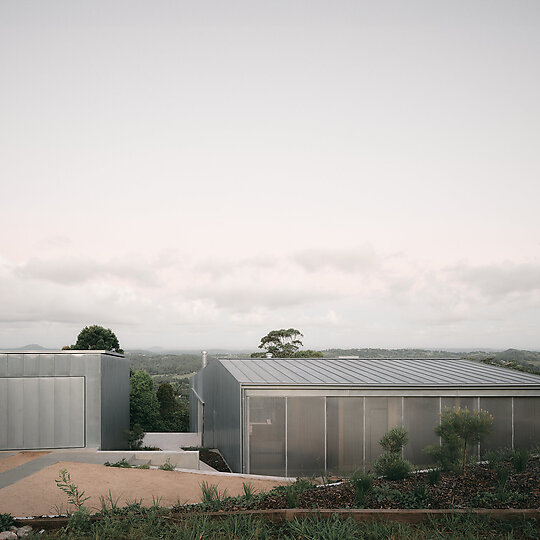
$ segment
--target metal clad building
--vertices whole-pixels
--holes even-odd
[[[122,449],[127,447],[126,432],[129,428],[129,361],[120,354],[103,351],[67,351],[56,351],[0,352],[0,450],[84,447],[100,448],[105,450]]]
[[[540,443],[540,376],[459,359],[221,359],[213,361],[192,378],[191,401],[191,430],[202,432],[204,446],[218,448],[235,472],[292,476],[347,473],[357,469],[369,470],[382,451],[377,441],[392,427],[403,426],[408,430],[410,443],[404,448],[404,457],[417,465],[429,465],[431,459],[422,451],[426,446],[440,441],[433,431],[445,407],[459,406],[490,411],[494,418],[494,429],[478,452],[500,447],[527,448]]]

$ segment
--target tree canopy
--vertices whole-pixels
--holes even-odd
[[[132,430],[136,423],[145,431],[155,430],[156,426],[160,426],[161,421],[160,410],[160,404],[154,390],[154,384],[152,379],[145,371],[137,371],[131,374],[130,381],[130,426]]]
[[[305,351],[298,350],[304,345],[300,339],[304,335],[298,330],[293,328],[270,331],[267,335],[261,338],[261,342],[258,348],[265,351],[261,353],[251,353],[252,358],[263,357],[269,354],[276,358],[311,357],[323,357],[322,352],[309,350]]]
[[[102,350],[113,351],[119,353],[123,353],[116,335],[110,330],[98,325],[92,325],[83,328],[79,334],[76,342],[73,346],[64,347],[65,349],[84,350]]]

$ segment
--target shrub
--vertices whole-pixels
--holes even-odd
[[[504,467],[500,467],[496,469],[498,493],[502,493],[505,491],[509,476],[509,472],[508,468]]]
[[[109,467],[124,468],[131,468],[131,464],[124,458],[122,458],[122,459],[116,462],[112,463],[108,461],[105,462],[104,465]]]
[[[512,450],[500,448],[496,450],[491,450],[485,453],[485,459],[487,462],[488,468],[493,470],[498,468],[502,462],[509,460],[512,453]]]
[[[385,476],[390,480],[400,480],[406,478],[410,473],[412,469],[411,463],[403,459],[402,458],[400,453],[384,453],[374,462],[374,467],[377,474]]]
[[[91,526],[91,519],[87,509],[83,507],[74,512],[69,516],[68,525],[68,529],[77,535],[77,536],[89,530]]]
[[[395,427],[390,430],[380,439],[379,443],[385,451],[374,463],[374,468],[379,475],[383,475],[392,480],[400,480],[408,476],[412,469],[412,465],[401,457],[403,447],[408,441],[408,433],[403,427]]]
[[[428,507],[429,495],[427,488],[424,484],[417,484],[411,489],[405,492],[401,493],[400,502],[400,506],[404,508],[416,509]]]
[[[427,477],[428,483],[431,485],[436,485],[440,480],[441,474],[441,470],[439,469],[433,469],[429,471],[428,470]]]
[[[458,470],[458,465],[461,453],[461,446],[458,438],[449,434],[448,434],[446,438],[442,440],[442,444],[436,444],[430,445],[424,449],[425,453],[432,457],[436,464],[444,471],[451,471],[453,472]]]
[[[8,530],[10,527],[14,525],[14,520],[10,513],[0,513],[0,532]]]
[[[145,433],[140,424],[135,423],[132,429],[127,431],[128,444],[129,450],[140,450],[141,448]]]
[[[90,498],[89,496],[84,497],[86,491],[79,491],[77,485],[72,482],[69,472],[65,469],[59,470],[59,479],[55,479],[58,488],[68,495],[68,503],[72,505],[76,508],[76,511],[82,511],[84,508],[84,502]]]
[[[242,483],[243,487],[243,496],[245,500],[249,502],[253,499],[255,494],[255,490],[251,482],[244,482]]]
[[[285,496],[287,504],[289,508],[294,508],[298,506],[299,502],[299,496],[309,489],[314,487],[314,484],[311,480],[303,478],[297,478],[295,482],[291,484],[287,484],[286,486],[279,486],[276,488],[277,492],[283,492]]]
[[[168,471],[174,471],[176,466],[176,464],[171,464],[170,460],[171,459],[167,458],[166,462],[163,464],[159,466],[160,471],[161,470]]]
[[[390,430],[380,439],[379,443],[384,450],[388,453],[400,453],[402,449],[408,442],[408,434],[406,430],[402,427],[395,427]]]
[[[294,508],[297,506],[298,502],[298,495],[294,485],[290,484],[285,486],[285,496],[288,509],[289,508]]]
[[[518,449],[520,450],[516,450],[512,453],[510,458],[513,466],[516,472],[525,472],[527,464],[530,456],[528,451],[523,449]]]
[[[365,503],[367,495],[372,488],[373,483],[373,479],[370,475],[355,471],[351,476],[350,481],[353,488],[354,492],[355,499],[357,506],[362,507]]]
[[[212,510],[220,510],[223,501],[227,496],[227,490],[219,491],[216,485],[207,483],[208,482],[204,481],[200,484],[202,495],[202,503]]]
[[[461,408],[457,407],[451,408],[447,407],[441,415],[441,423],[434,428],[435,433],[440,436],[442,441],[441,450],[439,457],[441,466],[453,465],[461,460],[461,470],[464,471],[467,459],[467,449],[469,445],[477,443],[481,441],[483,437],[491,432],[493,425],[493,417],[486,411],[481,410],[477,411],[471,411],[467,408]],[[450,462],[443,465],[443,461]],[[431,452],[428,448],[427,453]]]

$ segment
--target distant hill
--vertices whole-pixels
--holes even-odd
[[[364,348],[360,349],[328,349],[322,352],[325,357],[350,356],[358,356],[361,358],[462,358],[490,363],[496,365],[513,368],[519,367],[528,368],[534,370],[540,369],[540,351],[534,351],[510,349],[502,351],[469,351],[465,350],[461,351],[457,350],[450,351],[417,349],[375,349]]]
[[[493,353],[479,352],[467,354],[465,357],[470,359],[482,361],[508,367],[514,367],[519,366],[530,369],[536,372],[540,369],[540,352],[534,351],[511,349]]]
[[[6,350],[19,351],[26,351],[51,350],[57,350],[55,349],[46,348],[38,344],[31,344],[20,347],[3,348]]]
[[[329,358],[341,356],[358,356],[361,358],[460,358],[464,357],[464,353],[460,352],[454,352],[434,350],[416,349],[383,349],[361,348],[354,348],[352,349],[329,349],[322,351],[325,357]]]
[[[170,349],[159,347],[151,347],[147,349],[125,349],[126,353],[153,355],[166,355],[164,354],[172,355],[195,354],[201,355],[202,350],[206,350],[209,355],[237,355],[241,356],[250,354],[253,350],[234,350],[222,348],[220,349]]]
[[[202,366],[202,358],[200,354],[158,354],[147,351],[126,351],[125,356],[130,360],[130,366],[133,371],[143,370],[152,375],[161,375],[165,374],[178,375],[187,375],[198,371]]]

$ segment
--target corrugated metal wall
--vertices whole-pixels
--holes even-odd
[[[99,447],[112,450],[107,444],[117,445],[121,433],[129,428],[129,362],[121,356],[96,352],[15,353],[3,352],[0,356],[0,449],[85,447]],[[102,390],[102,357],[111,368],[105,376],[104,386]],[[106,439],[102,446],[102,420],[104,424]]]
[[[428,445],[438,443],[439,439],[433,429],[438,422],[440,413],[447,405],[487,409],[494,417],[493,433],[482,443],[482,452],[501,446],[523,448],[540,444],[540,389],[499,388],[490,390],[483,388],[469,388],[445,389],[430,387],[419,390],[392,388],[341,388],[321,386],[315,389],[278,386],[242,387],[237,379],[218,361],[212,361],[192,379],[192,430],[198,426],[196,392],[205,402],[203,446],[219,448],[235,472],[280,475],[345,474],[357,469],[370,470],[382,450],[378,440],[393,426],[403,426],[409,431],[409,442],[404,451],[404,457],[420,467],[433,462],[423,449]],[[242,410],[242,394],[245,394],[245,410]]]
[[[203,446],[210,448],[218,448],[231,468],[235,471],[241,471],[241,433],[240,386],[238,382],[219,362],[211,360],[207,366],[192,378],[190,409],[191,413],[191,430],[196,432],[197,428],[195,417],[198,412],[197,398],[194,394],[193,390],[204,400],[204,415]]]
[[[128,444],[127,433],[129,426],[130,414],[129,359],[110,355],[102,355],[101,362],[101,449],[108,450],[126,449]]]
[[[84,390],[84,377],[12,377],[14,378],[0,378],[0,448],[9,449],[32,449],[58,447],[85,447]]]

